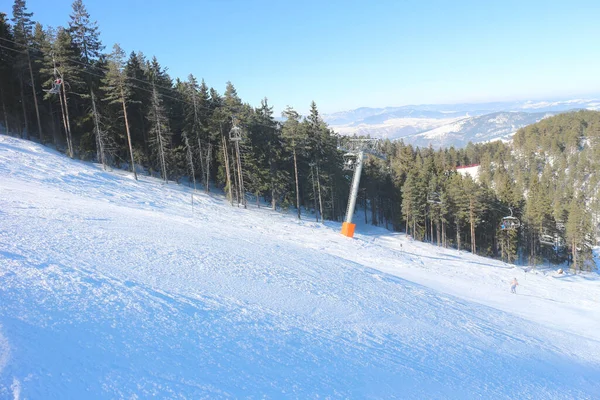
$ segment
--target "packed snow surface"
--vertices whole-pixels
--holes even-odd
[[[354,240],[339,235],[339,223],[318,224],[308,214],[299,222],[293,214],[266,209],[231,207],[221,195],[196,193],[192,210],[190,188],[145,177],[137,181],[124,171],[104,171],[101,166],[75,161],[34,143],[0,135],[0,398],[34,399],[149,398],[383,398],[600,399],[600,281],[596,274],[574,275],[531,270],[411,240],[403,235],[359,225]],[[517,296],[510,293],[509,281],[518,278]]]

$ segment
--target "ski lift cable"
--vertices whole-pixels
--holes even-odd
[[[127,77],[124,84],[132,88],[141,90],[152,94],[152,90],[135,85],[126,80],[133,80],[145,83],[149,83],[135,78]],[[178,98],[162,93],[161,95],[166,98],[181,102],[190,105],[194,105],[194,103],[183,99]],[[87,70],[82,70],[81,72],[100,78],[105,78],[101,75]],[[0,46],[6,49],[19,53],[23,53],[25,51],[21,51],[4,46],[0,44]],[[254,122],[254,126],[255,125],[261,126],[269,128],[273,128],[273,126],[268,125]],[[175,92],[175,93],[180,94],[175,89],[162,87],[163,89]],[[200,105],[195,106],[209,110],[213,110],[212,108]],[[41,58],[41,57],[33,55],[33,57]],[[77,63],[85,65],[85,63],[77,62]]]
[[[108,72],[109,68],[99,67],[88,62],[84,62],[70,58],[65,58],[70,62],[84,66],[88,66],[101,71]],[[37,52],[44,54],[43,50],[30,46],[25,45],[5,38],[0,38],[2,40],[4,40]],[[168,87],[152,83],[151,85],[157,88],[172,92],[179,95],[181,93],[172,87]],[[191,105],[195,105],[193,103],[180,99],[166,95],[162,92],[162,96]],[[132,77],[127,77],[126,80],[132,80],[149,85],[150,83],[146,81]],[[83,70],[83,72],[98,77],[103,78],[103,75],[94,74],[87,70]],[[197,104],[194,106],[209,110],[213,110],[213,108]],[[21,53],[24,53],[26,50],[21,51],[3,46],[6,49]],[[273,127],[265,124],[255,123],[257,125],[269,128],[273,128]],[[147,89],[132,85],[130,86],[138,89],[150,91]],[[32,56],[42,60],[43,56],[38,56],[32,53]]]
[[[22,50],[22,51],[12,48],[5,46],[1,44],[0,43],[0,48],[4,48],[4,49],[16,52],[21,54],[25,54],[26,52],[26,50]],[[3,38],[0,38],[0,39],[5,40],[7,40]]]
[[[50,89],[42,89],[46,92],[55,94],[60,92],[58,88],[62,82],[62,76],[59,71],[57,69],[55,65],[53,66],[54,71],[55,79],[53,83],[53,87]],[[7,50],[14,51],[18,53],[26,53],[26,50],[20,51],[0,44],[0,48],[3,48]],[[56,78],[57,72],[59,76],[60,74],[61,76],[60,81],[60,83],[58,78]]]
[[[108,73],[109,69],[95,66],[92,64],[79,61],[70,58],[66,58],[68,61],[85,66],[89,66]],[[179,93],[176,89],[154,84],[155,87],[166,90],[171,91],[175,93]],[[146,84],[151,84],[147,81],[146,81],[132,77],[127,77],[127,80],[132,80],[140,82]],[[1,45],[0,47],[19,53],[25,53],[25,50],[22,51]],[[104,76],[84,70],[82,72],[86,73],[90,75],[98,77],[103,78]],[[191,105],[194,104],[183,100],[174,98],[164,94],[161,95],[176,100],[185,102]],[[24,47],[35,50],[39,52],[44,53],[42,50],[28,46],[18,44]],[[135,88],[142,90],[150,91],[151,90],[132,85],[129,85]],[[43,56],[32,54],[32,57],[40,59],[43,59]],[[5,40],[17,44],[16,42],[0,37],[1,40]],[[207,109],[211,109],[208,107],[204,107],[200,105],[196,106]]]
[[[84,66],[90,67],[101,71],[108,72],[109,70],[108,68],[97,66],[90,63],[81,61],[67,57],[66,60],[70,61],[70,62]],[[37,52],[44,53],[44,51],[40,49],[30,46],[22,44],[12,40],[0,37],[0,40],[4,40],[28,49],[33,50]],[[158,85],[154,85],[158,88],[175,91],[173,90],[175,89],[164,86]],[[140,79],[129,77],[131,79],[144,83],[148,84],[149,82]],[[22,53],[26,53],[26,50],[21,51],[5,47],[7,49]],[[33,53],[32,56],[40,58]]]

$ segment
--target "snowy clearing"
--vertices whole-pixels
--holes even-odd
[[[0,135],[0,398],[227,398],[250,397],[281,398],[479,398],[600,399],[600,280],[597,274],[573,276],[520,268],[469,254],[411,241],[403,235],[360,225],[355,240],[339,235],[340,224],[294,219],[294,215],[253,207],[247,210],[230,207],[222,196],[197,193],[192,213],[189,188],[146,177],[136,181],[124,171],[104,172],[100,166],[72,160],[34,143]],[[509,294],[509,280],[519,279],[518,295]]]

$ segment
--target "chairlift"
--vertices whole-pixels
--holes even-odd
[[[520,221],[519,219],[513,216],[512,208],[509,208],[511,215],[503,218],[502,217],[501,230],[515,230],[521,226]]]
[[[234,125],[231,129],[229,133],[229,139],[232,141],[241,141],[242,139],[242,130],[238,126]]]
[[[442,203],[441,198],[439,193],[435,192],[432,192],[427,194],[427,202],[430,203],[436,204],[440,204]]]
[[[343,155],[343,169],[346,170],[354,170],[356,166],[356,155],[352,153],[347,153]]]
[[[60,92],[61,87],[63,83],[62,79],[58,78],[52,83],[52,88],[48,89],[44,89],[44,91],[50,94],[59,94]]]
[[[552,235],[546,234],[542,234],[540,237],[540,244],[550,246],[554,246],[556,243],[555,239]]]

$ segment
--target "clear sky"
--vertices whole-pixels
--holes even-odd
[[[327,113],[364,106],[377,107],[411,104],[473,102],[553,98],[600,94],[600,1],[528,1],[486,1],[323,0],[319,1],[265,0],[83,0],[93,19],[97,20],[108,50],[117,41],[127,52],[140,50],[148,56],[156,55],[161,64],[168,67],[170,76],[184,78],[191,72],[222,93],[227,80],[232,81],[243,100],[257,106],[265,95],[278,113],[288,104],[305,113],[311,100],[315,100],[320,110]],[[73,0],[26,0],[35,19],[46,25],[66,25]],[[12,0],[0,0],[1,10],[11,14]]]

